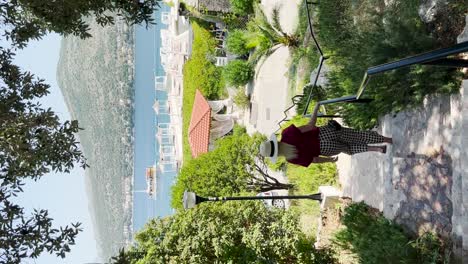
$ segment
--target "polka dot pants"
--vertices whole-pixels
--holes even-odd
[[[342,152],[351,155],[359,153],[368,151],[368,144],[383,143],[385,138],[381,135],[374,131],[360,131],[349,128],[342,127],[340,131],[331,126],[320,127],[319,137],[320,143],[320,151],[321,155],[328,156],[333,156],[338,154]]]

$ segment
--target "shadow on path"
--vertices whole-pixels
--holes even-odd
[[[449,238],[452,230],[452,225],[451,220],[453,212],[453,207],[451,199],[452,181],[452,158],[442,150],[433,156],[413,154],[404,160],[398,170],[399,180],[393,183],[395,189],[399,189],[407,198],[401,202],[395,217],[396,222],[403,225],[410,232],[414,234],[421,234],[428,231],[433,231],[445,238]]]

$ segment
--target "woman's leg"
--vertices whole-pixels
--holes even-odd
[[[351,155],[359,153],[374,151],[375,152],[386,153],[386,146],[369,146],[365,144],[352,144],[350,145],[349,146],[349,153],[346,153],[350,155]]]
[[[327,125],[327,126],[320,127],[319,134],[319,140],[322,141],[337,141],[338,139],[338,134],[335,128],[331,127]]]
[[[366,144],[352,144],[348,145],[341,142],[335,141],[320,141],[320,155],[325,156],[334,156],[340,153],[344,153],[350,155],[366,152],[374,151],[375,152],[386,153],[386,146],[369,146]]]
[[[345,128],[343,127],[339,132],[339,140],[345,143],[350,144],[356,144],[360,145],[363,144],[388,143],[392,144],[392,139],[381,135],[374,131],[361,131],[349,128]]]
[[[339,154],[343,152],[348,154],[351,155],[350,152],[348,145],[338,141],[333,141],[321,140],[320,143],[320,155],[325,156],[334,156]]]
[[[368,146],[368,151],[373,151],[382,153],[386,153],[387,148],[388,147],[384,145],[382,146]]]

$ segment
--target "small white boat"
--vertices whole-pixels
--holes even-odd
[[[156,192],[156,176],[157,178],[156,171],[156,167],[154,166],[152,167],[150,167],[146,168],[146,177],[147,189],[146,191],[151,198],[155,198]]]

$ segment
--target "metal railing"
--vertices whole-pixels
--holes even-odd
[[[302,115],[306,115],[308,107],[311,101],[312,97],[312,91],[316,88],[319,76],[323,66],[324,61],[329,58],[324,55],[323,51],[319,43],[313,30],[312,21],[310,14],[309,6],[316,2],[311,2],[304,0],[304,4],[305,4],[308,22],[308,28],[313,41],[318,53],[320,54],[319,63],[316,76],[315,76],[313,84],[307,100],[306,106]],[[281,119],[278,123],[279,128],[276,131],[276,132],[281,129],[281,124],[284,122],[289,121],[287,112],[292,108],[298,105],[298,104],[302,99],[305,95],[297,95],[291,98],[293,104],[291,105],[283,111],[284,115],[283,119]],[[322,117],[326,117],[323,114]]]
[[[468,52],[468,40],[467,42],[463,42],[450,47],[431,51],[392,62],[368,68],[365,73],[362,81],[356,94],[342,97],[325,100],[318,102],[322,105],[337,103],[351,103],[368,102],[374,100],[371,98],[361,98],[372,76],[377,74],[418,64],[432,65],[449,67],[464,68],[468,68],[468,60],[448,58],[447,57],[466,52]],[[309,5],[315,4],[316,3],[304,0],[307,14],[310,34],[320,55],[320,59],[319,64],[312,88],[307,96],[307,101],[302,114],[304,116],[310,116],[307,113],[313,94],[314,88],[316,88],[318,79],[324,62],[327,58],[324,54],[320,46],[314,33],[310,15]],[[284,118],[277,123],[279,127],[277,131],[281,128],[282,123],[289,120],[287,114],[289,110],[297,105],[305,95],[295,95],[292,99],[293,104],[284,111]],[[319,117],[338,117],[334,115],[319,115]]]

